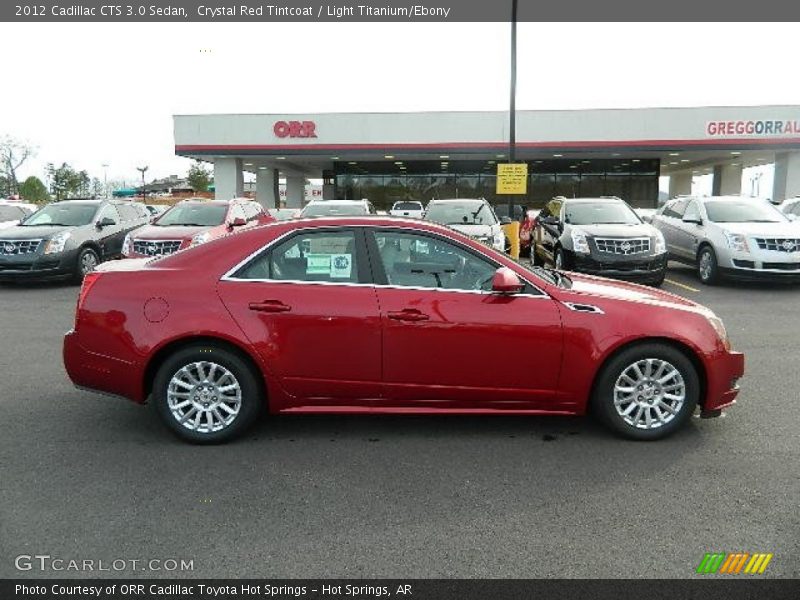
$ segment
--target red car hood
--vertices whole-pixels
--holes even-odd
[[[179,225],[171,226],[156,226],[150,225],[137,230],[131,233],[131,239],[148,240],[167,240],[188,239],[201,232],[213,229],[213,227],[195,226],[183,226]]]
[[[705,313],[711,312],[707,308],[680,296],[653,287],[588,275],[570,272],[568,275],[572,281],[571,289],[559,289],[556,295],[560,300],[575,302],[588,302],[593,299],[608,299],[659,305]]]

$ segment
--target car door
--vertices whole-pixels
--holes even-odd
[[[498,265],[483,254],[437,234],[389,228],[373,228],[368,239],[383,332],[383,355],[384,405],[401,407],[420,405],[457,408],[526,409],[553,405],[557,400],[556,390],[562,351],[562,331],[558,309],[550,297],[528,284],[527,292],[516,295],[499,295],[490,292],[492,278]]]
[[[375,291],[370,279],[362,232],[354,228],[316,228],[292,231],[220,281],[218,291],[225,305],[262,358],[269,372],[294,399],[294,405],[339,406],[351,404],[366,406],[381,393],[381,327]]]
[[[704,235],[703,225],[697,222],[702,222],[701,212],[697,200],[690,200],[686,204],[682,212],[682,216],[680,222],[676,225],[674,237],[675,254],[685,261],[694,261],[697,255],[697,250],[700,240]]]
[[[122,223],[122,217],[114,204],[107,204],[100,209],[95,219],[95,225],[96,239],[101,247],[104,258],[112,257],[121,254],[122,246],[124,241],[125,233]],[[108,218],[114,223],[99,227],[99,223]]]

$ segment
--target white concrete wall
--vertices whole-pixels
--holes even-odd
[[[692,175],[691,171],[684,171],[669,174],[669,194],[670,198],[680,195],[687,195],[691,194],[692,184]]]
[[[800,152],[792,152],[790,153],[783,153],[776,155],[775,164],[773,190],[772,200],[781,200],[800,195]]]
[[[216,158],[214,161],[214,176],[215,198],[219,200],[229,200],[233,198],[242,197],[244,193],[244,186],[242,164],[242,159],[236,158]]]
[[[734,166],[729,164],[717,165],[714,168],[714,181],[712,189],[714,195],[737,195],[741,193],[742,172],[743,170],[741,165]]]
[[[279,176],[278,170],[266,168],[258,170],[256,176],[256,199],[264,208],[269,209],[277,207],[274,191],[277,187],[274,180]]]
[[[286,208],[302,208],[303,204],[305,183],[305,177],[299,176],[287,176],[286,181]]]

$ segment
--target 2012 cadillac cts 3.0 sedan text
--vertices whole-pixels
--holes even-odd
[[[428,222],[375,216],[303,219],[258,227],[157,259],[133,259],[104,264],[88,274],[80,291],[74,329],[65,335],[64,360],[69,376],[77,386],[154,404],[166,424],[181,437],[194,442],[218,442],[241,434],[264,406],[271,412],[438,412],[496,414],[584,414],[590,405],[611,428],[631,438],[652,440],[669,435],[688,420],[698,406],[704,416],[714,416],[734,402],[744,367],[743,354],[732,352],[723,324],[710,310],[678,296],[633,284],[519,264],[487,246],[447,227]]]

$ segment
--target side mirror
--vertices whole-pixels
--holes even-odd
[[[492,292],[502,294],[513,294],[521,292],[524,288],[524,284],[512,270],[506,267],[499,267],[496,271],[492,279]]]
[[[116,225],[116,221],[112,218],[108,217],[104,217],[104,218],[96,223],[97,227],[100,228]]]
[[[243,218],[241,217],[237,217],[232,220],[229,224],[229,229],[232,229],[236,227],[240,227],[246,225],[247,221]]]
[[[511,218],[507,216],[503,216],[500,220],[501,225],[507,225],[512,223],[512,222]]]

